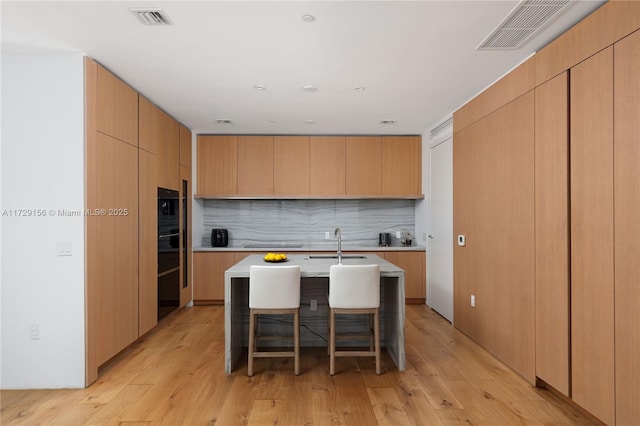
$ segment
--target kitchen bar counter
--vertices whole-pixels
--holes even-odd
[[[405,318],[404,270],[374,254],[361,253],[366,259],[343,259],[343,264],[380,264],[381,284],[381,317],[382,343],[400,372],[405,370],[404,326]],[[225,372],[230,373],[247,345],[248,329],[248,286],[250,266],[254,264],[267,265],[262,255],[251,255],[225,271]],[[337,259],[325,258],[315,259],[303,254],[290,254],[285,265],[299,265],[301,269],[301,300],[306,300],[311,292],[316,297],[322,296],[326,299],[330,266],[337,263]],[[317,308],[316,316],[321,318],[323,322],[317,329],[325,334],[323,341],[326,341],[326,309]],[[304,328],[304,316],[301,303],[301,333]],[[301,346],[318,346],[312,343],[307,343],[302,339]]]

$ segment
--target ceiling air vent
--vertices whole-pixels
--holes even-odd
[[[129,10],[135,15],[136,15],[140,22],[146,25],[172,25],[173,23],[163,9],[159,8],[133,8]]]
[[[540,29],[546,25],[552,18],[570,4],[570,0],[522,0],[514,9],[490,35],[478,46],[477,50],[504,50],[517,49]]]
[[[385,125],[392,125],[396,123],[396,120],[392,119],[385,119],[380,121],[380,124]]]
[[[233,121],[230,119],[216,119],[216,123],[218,124],[225,125],[233,124]]]

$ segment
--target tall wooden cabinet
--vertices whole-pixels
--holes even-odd
[[[607,425],[635,425],[640,417],[640,310],[636,307],[640,293],[640,108],[640,2],[608,2],[526,62],[528,69],[518,68],[454,114],[454,225],[456,234],[467,235],[466,247],[454,247],[455,325],[493,352],[492,335],[501,335],[504,346],[522,346],[500,328],[501,319],[530,322],[528,314],[510,312],[499,306],[535,307],[535,322],[520,331],[535,334],[535,377],[559,391]],[[510,135],[512,140],[522,141],[530,126],[514,117],[503,117],[501,125],[491,129],[490,118],[527,96],[534,87],[535,110],[529,113],[535,122],[535,156],[527,161],[534,165],[534,204],[515,198],[499,207],[515,218],[522,207],[534,212],[535,233],[504,244],[522,256],[534,249],[535,268],[526,274],[535,277],[535,298],[518,299],[515,294],[492,294],[490,308],[500,314],[484,322],[484,298],[514,271],[510,253],[493,251],[491,233],[512,234],[508,217],[484,214],[487,205],[496,205],[491,191],[485,187],[485,180],[496,172],[491,169],[518,160],[518,153],[506,152],[501,162],[491,163],[486,157],[499,158],[502,154],[489,148],[503,135],[503,128],[514,125],[521,130]],[[521,173],[513,170],[501,177],[527,193],[529,180],[520,181]],[[476,294],[476,308],[469,308],[469,294]],[[529,379],[509,358],[503,358],[508,364]],[[496,228],[488,235],[476,228],[479,223],[484,229]],[[474,252],[476,242],[481,241],[483,253]],[[531,285],[519,278],[516,287]],[[485,276],[494,276],[494,282],[485,282]],[[490,186],[500,188],[499,181]]]
[[[632,425],[640,420],[640,317],[640,310],[637,305],[640,298],[640,119],[640,31],[637,31],[614,45],[614,222],[615,326],[615,345],[616,423],[620,425]]]
[[[88,236],[98,240],[98,253],[95,259],[97,265],[92,265],[90,277],[94,282],[98,297],[96,329],[99,335],[96,344],[98,366],[102,364],[138,338],[138,196],[137,192],[138,172],[138,151],[136,147],[98,132],[97,143],[97,207],[100,211],[89,219],[96,222],[96,233]]]
[[[86,385],[93,383],[98,378],[98,368],[156,325],[157,319],[157,187],[161,186],[178,189],[180,182],[179,169],[180,137],[191,140],[189,129],[179,129],[178,123],[104,68],[87,57],[85,65],[86,209],[86,337]],[[184,145],[185,163],[190,153]]]
[[[455,234],[466,235],[466,246],[454,246],[454,260],[456,267],[454,287],[455,297],[454,309],[456,326],[469,335],[531,382],[535,383],[535,322],[534,253],[532,243],[534,236],[533,184],[534,180],[534,93],[529,92],[455,134],[454,143],[454,211]],[[475,295],[475,308],[470,303],[471,295]]]
[[[572,399],[609,425],[615,423],[614,404],[614,256],[613,223],[614,219],[613,164],[613,48],[609,47],[571,69],[570,105],[571,153],[570,157],[571,181],[571,303]]]
[[[139,333],[140,337],[157,325],[158,315],[158,290],[157,286],[158,264],[158,242],[157,205],[158,201],[157,194],[157,172],[158,166],[157,155],[140,149],[138,154],[139,174],[139,293]]]
[[[535,88],[535,272],[535,332],[536,376],[566,396],[570,396],[570,353],[569,338],[570,334],[569,263],[569,204],[568,83],[568,71]]]

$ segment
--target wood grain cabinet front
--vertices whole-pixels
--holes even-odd
[[[236,263],[234,252],[198,252],[193,254],[194,280],[194,301],[199,304],[222,304],[224,301],[224,272]]]
[[[245,196],[262,196],[274,194],[274,136],[238,136],[237,143],[237,170],[238,174],[237,189],[237,194]]]
[[[425,274],[426,252],[408,252],[390,251],[384,253],[384,259],[405,270],[405,302],[408,304],[424,304],[426,299],[426,285]]]
[[[138,96],[137,92],[121,80],[100,65],[97,65],[97,131],[134,146],[138,146]]]
[[[377,136],[346,137],[346,194],[357,196],[378,196],[382,194],[381,183],[382,185],[382,152],[381,137]]]
[[[422,173],[422,144],[421,137],[417,136],[383,136],[381,140],[381,156],[382,160],[381,169],[381,189],[382,195],[397,196],[420,196],[422,193],[421,187]]]
[[[275,136],[273,142],[273,171],[274,195],[281,195],[302,196],[309,195],[309,165],[310,161],[309,136]]]
[[[237,136],[229,135],[198,135],[197,140],[197,185],[196,192],[201,196],[231,196],[237,194],[237,159],[238,155],[237,146]]]
[[[140,137],[140,148],[151,153],[157,154],[158,158],[158,186],[164,188],[175,190],[179,190],[180,143],[180,132],[178,122],[144,97],[140,95],[139,125]]]

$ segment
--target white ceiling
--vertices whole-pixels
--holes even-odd
[[[98,61],[196,133],[345,134],[422,134],[467,101],[600,5],[602,1],[576,1],[520,49],[507,51],[479,51],[475,48],[517,6],[518,1],[253,1],[65,1],[59,2],[1,1],[2,49],[7,52],[53,49],[83,53]],[[172,26],[147,26],[140,24],[128,8],[161,6],[174,22]],[[301,19],[304,14],[315,15],[316,21],[308,24]],[[300,89],[304,85],[314,85],[318,90],[311,94]],[[234,124],[218,124],[215,119],[230,119]],[[397,120],[394,125],[381,125],[380,120]],[[267,90],[254,90],[253,85],[264,85]],[[365,91],[354,91],[356,86],[365,86]]]

